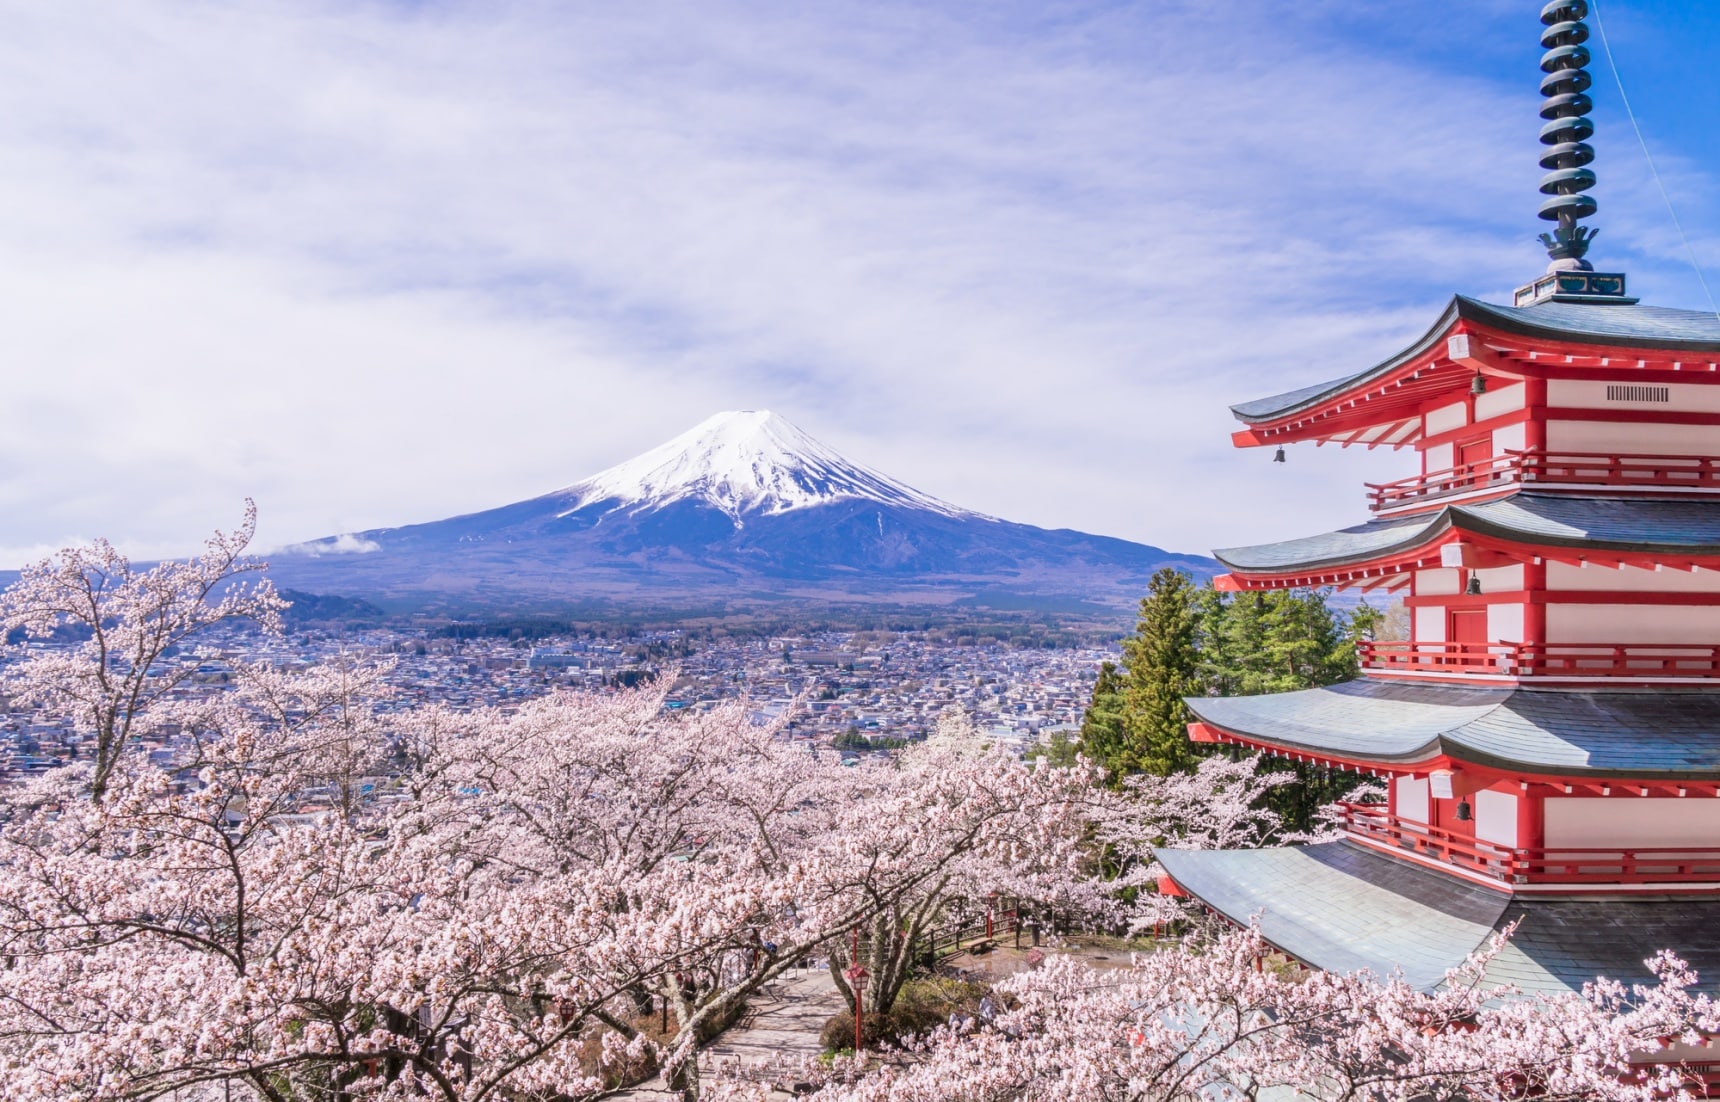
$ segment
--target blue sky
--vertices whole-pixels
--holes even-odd
[[[1373,364],[1422,332],[1454,291],[1500,300],[1544,267],[1535,217],[1538,2],[1352,3],[703,3],[30,3],[8,0],[0,51],[0,374],[0,566],[99,533],[145,555],[184,552],[255,496],[267,544],[472,511],[554,489],[643,450],[723,408],[772,408],[846,453],[940,497],[1011,520],[1100,531],[1186,551],[1301,534],[1362,518],[1361,482],[1407,474],[1412,455],[1298,448],[1283,468],[1228,446],[1228,404]],[[1719,90],[1705,46],[1720,39],[1720,12],[1709,5],[1603,0],[1602,14],[1647,138],[1711,282],[1720,290]],[[1646,302],[1695,308],[1707,305],[1601,61],[1597,66],[1598,264],[1626,270]]]

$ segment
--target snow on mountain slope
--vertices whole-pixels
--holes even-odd
[[[726,514],[739,525],[746,516],[780,514],[800,509],[855,499],[927,511],[954,518],[991,519],[933,498],[869,468],[851,462],[771,411],[732,411],[719,413],[672,440],[552,495],[565,501],[563,516],[600,503],[615,502],[614,508],[635,511],[655,509],[686,500],[702,501]]]

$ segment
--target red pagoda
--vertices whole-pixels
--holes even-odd
[[[1343,841],[1251,851],[1160,851],[1174,885],[1239,924],[1259,918],[1264,936],[1287,954],[1319,969],[1394,971],[1427,990],[1499,929],[1519,925],[1488,977],[1532,992],[1575,989],[1598,976],[1648,980],[1644,959],[1669,948],[1698,968],[1709,991],[1720,981],[1720,316],[1644,305],[1627,296],[1624,275],[1596,272],[1585,258],[1591,234],[1580,222],[1594,212],[1584,0],[1556,0],[1543,10],[1543,216],[1551,267],[1504,306],[1458,296],[1422,338],[1382,363],[1340,379],[1236,406],[1238,446],[1270,448],[1301,441],[1417,450],[1421,475],[1366,488],[1373,519],[1337,532],[1214,553],[1229,571],[1216,584],[1232,592],[1321,585],[1401,598],[1409,614],[1408,640],[1364,643],[1361,678],[1327,688],[1265,696],[1191,699],[1191,738],[1379,778],[1390,794],[1386,804],[1350,806]]]

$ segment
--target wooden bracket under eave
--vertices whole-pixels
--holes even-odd
[[[1458,332],[1447,339],[1447,356],[1454,364],[1474,370],[1479,374],[1490,374],[1499,376],[1522,377],[1522,372],[1491,350],[1484,346],[1478,338],[1468,333]]]

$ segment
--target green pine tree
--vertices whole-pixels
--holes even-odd
[[[1086,754],[1110,769],[1114,777],[1145,771],[1162,775],[1191,768],[1199,758],[1185,731],[1190,718],[1183,698],[1205,692],[1199,669],[1200,593],[1187,574],[1169,567],[1155,572],[1141,605],[1135,633],[1123,643],[1123,670],[1111,672],[1082,725]]]
[[[1116,779],[1134,772],[1166,773],[1193,768],[1204,751],[1188,742],[1186,696],[1263,694],[1313,688],[1348,680],[1359,674],[1355,643],[1377,629],[1382,614],[1364,604],[1348,615],[1331,608],[1324,590],[1221,593],[1209,586],[1196,587],[1187,575],[1168,569],[1156,573],[1141,607],[1135,633],[1124,641],[1122,665],[1103,663],[1083,724],[1081,748],[1087,756],[1107,767]],[[1302,783],[1275,790],[1270,800],[1292,829],[1308,829],[1318,808],[1341,795],[1350,782],[1314,766],[1293,766]]]

